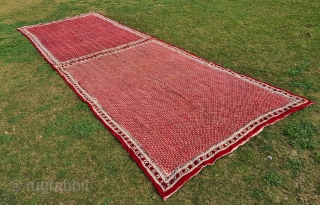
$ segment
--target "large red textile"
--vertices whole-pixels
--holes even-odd
[[[165,200],[206,165],[211,164],[218,158],[229,153],[258,133],[266,126],[312,103],[304,98],[245,76],[239,74],[215,64],[199,58],[180,49],[117,23],[97,13],[90,13],[50,23],[18,28],[34,45],[44,57],[78,95],[83,100],[89,105],[91,109],[100,120],[119,140],[150,179]]]

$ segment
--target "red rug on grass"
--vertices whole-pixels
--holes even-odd
[[[48,62],[63,78],[78,95],[84,101],[88,104],[97,117],[122,144],[140,167],[150,179],[162,197],[166,199],[208,164],[213,164],[218,158],[231,152],[257,134],[266,126],[279,120],[291,113],[311,104],[309,100],[235,72],[197,57],[187,52],[152,37],[129,28],[96,13],[90,13],[49,23],[23,27],[18,29],[30,40]]]

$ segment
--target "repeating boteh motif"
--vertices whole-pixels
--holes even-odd
[[[183,50],[152,37],[122,25],[97,13],[90,13],[49,23],[23,27],[19,29],[34,45],[49,63],[63,78],[78,95],[81,99],[87,103],[98,118],[119,140],[150,179],[165,200],[188,180],[208,164],[213,164],[216,159],[231,152],[257,134],[266,126],[279,120],[291,113],[311,104],[309,100],[222,67],[197,57]]]

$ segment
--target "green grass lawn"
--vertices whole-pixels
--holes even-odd
[[[69,0],[0,0],[0,173],[0,204],[320,204],[320,111],[319,107],[320,93],[320,0],[210,0],[162,0],[158,1],[144,0]],[[268,127],[260,134],[232,153],[220,159],[212,166],[207,167],[164,202],[151,183],[118,142],[102,125],[52,68],[45,62],[28,40],[15,29],[22,26],[52,21],[84,13],[90,11],[99,12],[123,24],[154,36],[206,59],[217,63],[233,70],[309,98],[317,103]],[[74,189],[59,187],[59,183],[72,183]]]

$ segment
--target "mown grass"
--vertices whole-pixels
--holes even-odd
[[[319,120],[320,60],[320,2],[316,0],[294,1],[277,0],[261,1],[238,0],[234,1],[210,0],[197,1],[167,0],[156,1],[144,0],[139,1],[127,0],[114,1],[110,0],[72,0],[68,1],[62,0],[24,0],[10,1],[0,0],[0,130],[0,204],[175,204],[320,204],[320,159]],[[15,30],[17,27],[55,20],[84,13],[91,11],[99,12],[126,25],[154,36],[191,52],[210,61],[215,62],[231,69],[307,97],[317,103],[267,128],[259,135],[229,155],[218,160],[215,164],[204,169],[195,177],[186,184],[166,202],[161,199],[147,178],[112,135],[108,132],[56,73],[42,58],[25,37]],[[65,191],[53,190],[44,194],[41,190],[28,190],[25,185],[30,182],[61,182],[66,181],[89,182],[89,189],[84,191]],[[13,186],[16,180],[22,184],[20,191],[15,191]]]

